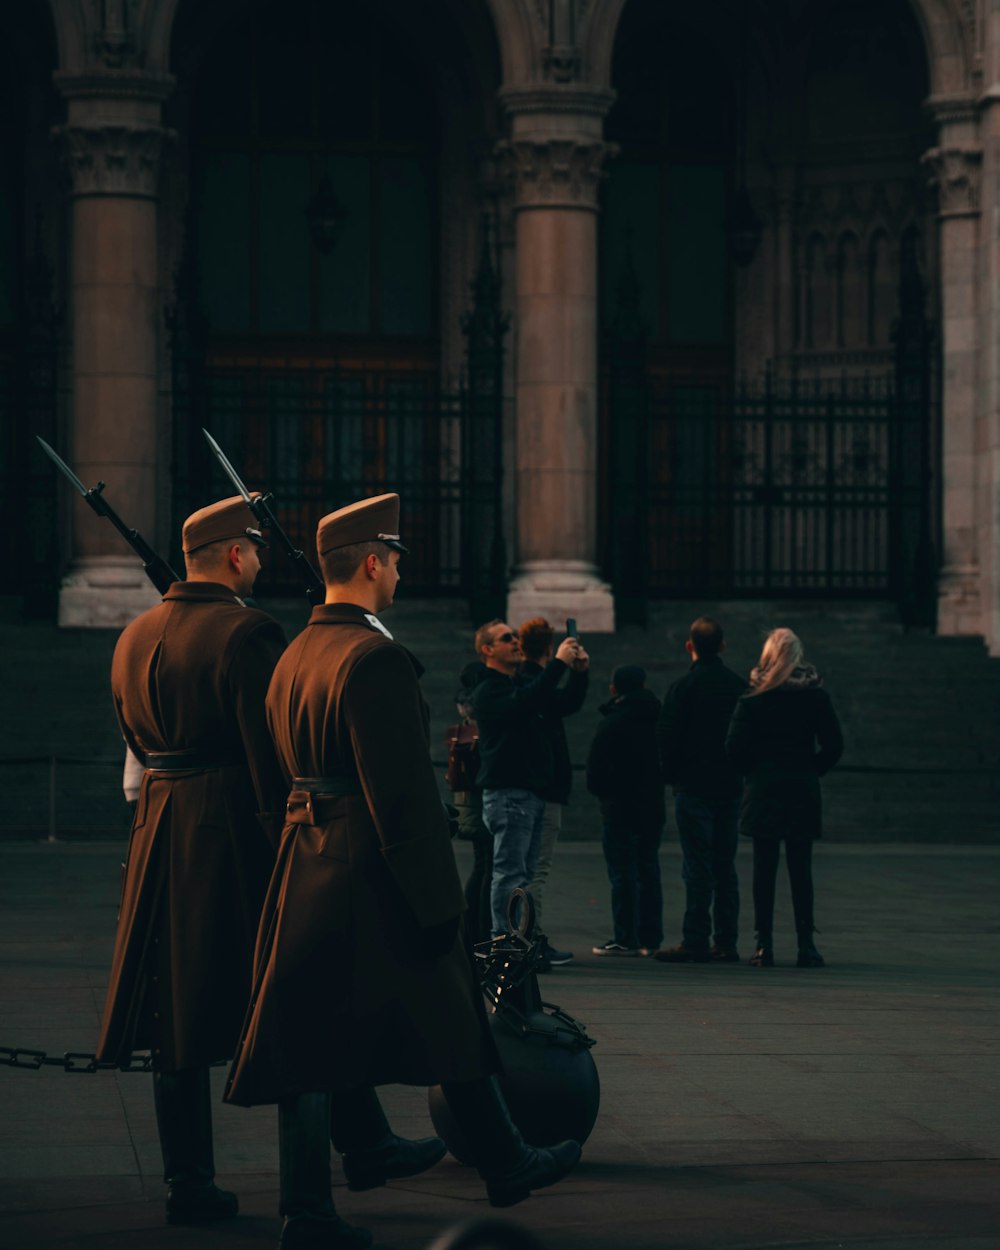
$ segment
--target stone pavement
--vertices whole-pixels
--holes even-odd
[[[659,965],[647,960],[604,960],[588,952],[611,931],[602,857],[593,842],[560,846],[547,902],[548,925],[558,945],[576,950],[576,962],[541,979],[543,995],[586,1023],[603,1086],[602,1111],[572,1178],[502,1215],[535,1230],[545,1250],[758,1250],[763,1247],[857,1250],[996,1250],[1000,1245],[1000,923],[997,916],[1000,847],[821,844],[817,851],[818,942],[830,962],[826,970],[796,970],[786,887],[779,891],[776,968]],[[241,1217],[203,1230],[165,1227],[149,1077],[114,1073],[78,1075],[0,1067],[0,1246],[5,1250],[133,1250],[239,1250],[276,1245],[278,1226],[274,1111],[219,1107],[215,1118],[219,1180],[240,1193]],[[89,1050],[94,1045],[110,954],[123,842],[39,843],[0,841],[0,1045]],[[341,1213],[373,1230],[382,1250],[425,1250],[449,1225],[489,1212],[475,1174],[448,1159],[425,1176],[364,1194],[349,1194],[334,1170]],[[425,1091],[393,1087],[384,1098],[398,1132],[428,1132]],[[668,943],[679,937],[679,859],[672,842],[663,849]],[[750,855],[741,847],[739,872],[748,893]]]

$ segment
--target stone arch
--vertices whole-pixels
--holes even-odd
[[[601,87],[610,88],[614,48],[621,16],[629,0],[592,0],[584,14],[582,28],[578,34],[584,73],[590,83]]]
[[[976,44],[975,7],[969,0],[908,0],[923,39],[928,60],[931,96],[947,96],[967,92],[974,86],[973,61]],[[585,14],[580,40],[584,69],[589,81],[600,86],[610,86],[613,49],[622,15],[629,0],[592,0]],[[510,12],[501,0],[490,0],[493,12]]]
[[[540,79],[542,61],[541,50],[545,40],[545,32],[537,7],[531,4],[531,0],[486,0],[501,55],[504,85],[522,85]]]
[[[88,60],[87,18],[82,0],[41,0],[48,11],[55,35],[59,68],[65,70],[83,70]]]
[[[909,4],[923,39],[927,57],[932,98],[960,94],[971,90],[974,85],[973,61],[976,48],[975,5],[964,0],[909,0]]]

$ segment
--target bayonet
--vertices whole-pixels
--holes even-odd
[[[207,430],[203,428],[203,433],[211,449],[225,472],[254,515],[262,529],[268,529],[284,549],[296,567],[304,584],[307,598],[313,603],[323,603],[325,596],[324,583],[301,549],[297,549],[279,523],[273,508],[273,496],[269,491],[262,494],[250,492],[217,442]]]
[[[160,593],[164,594],[172,583],[183,579],[155,552],[136,529],[127,526],[104,497],[105,482],[99,481],[95,487],[88,489],[68,465],[43,438],[35,436],[45,454],[50,458],[97,515],[107,518],[142,560],[145,574]]]

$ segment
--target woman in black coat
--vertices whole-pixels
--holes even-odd
[[[774,966],[772,935],[775,886],[781,845],[783,839],[798,940],[798,967],[819,967],[825,962],[813,943],[814,922],[811,862],[813,841],[821,836],[822,817],[819,778],[837,763],[844,749],[839,722],[815,668],[805,663],[802,643],[790,629],[778,628],[768,636],[757,667],[750,674],[750,688],[736,706],[727,735],[726,752],[733,765],[746,776],[740,816],[740,833],[753,838],[753,892],[757,935],[756,950],[749,963],[763,967]]]

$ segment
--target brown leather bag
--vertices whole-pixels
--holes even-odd
[[[478,729],[475,723],[470,721],[450,726],[445,730],[445,741],[447,748],[447,765],[445,778],[448,788],[453,792],[469,791],[477,788],[475,780],[479,770],[480,762],[478,747]]]

